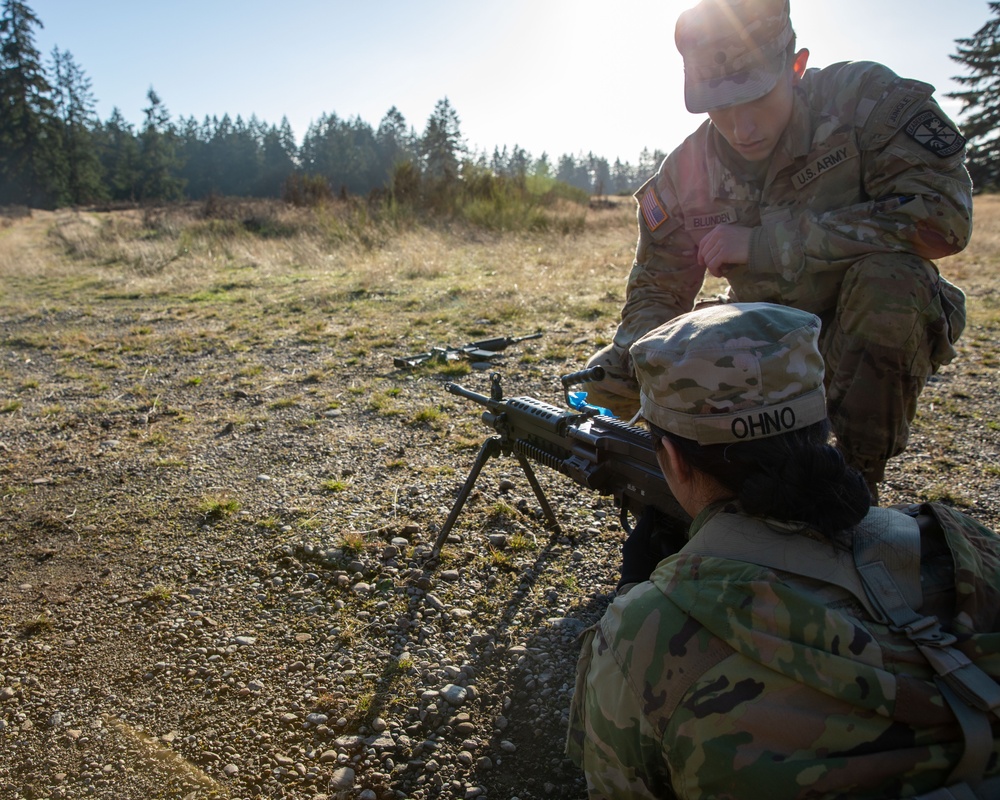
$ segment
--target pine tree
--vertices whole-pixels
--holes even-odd
[[[956,40],[957,52],[950,58],[966,67],[972,74],[954,77],[964,90],[946,95],[962,101],[963,131],[969,140],[967,165],[976,190],[1000,187],[1000,2],[988,2],[992,18],[971,37]]]
[[[458,179],[461,159],[465,154],[466,148],[460,129],[460,119],[448,100],[445,98],[438,101],[432,114],[428,120],[420,145],[425,175],[433,182],[443,185],[448,185]]]
[[[111,199],[117,201],[135,202],[139,195],[140,172],[139,163],[139,143],[132,125],[125,120],[119,109],[115,107],[109,120],[103,124],[97,133],[98,152],[103,171],[106,188]]]
[[[282,188],[291,175],[295,172],[297,151],[294,136],[287,118],[283,116],[280,128],[272,125],[263,135],[262,144],[262,166],[261,177],[258,183],[256,194],[266,196],[280,197]]]
[[[90,80],[75,62],[70,51],[59,51],[57,47],[52,54],[52,71],[54,75],[54,90],[53,94],[56,117],[62,125],[61,133],[65,157],[65,182],[68,201],[74,204],[86,204],[105,198],[107,194],[102,181],[102,170],[96,147],[94,132],[97,126]]]
[[[539,158],[534,163],[532,167],[532,172],[537,178],[547,179],[552,177],[552,167],[547,152],[543,152]]]
[[[382,119],[375,134],[379,162],[386,185],[390,184],[398,164],[415,160],[415,147],[413,134],[408,131],[405,119],[401,112],[393,105]]]
[[[139,139],[140,153],[139,165],[140,171],[139,199],[148,202],[167,202],[181,199],[183,195],[183,182],[178,176],[181,164],[177,154],[176,136],[168,111],[155,91],[151,87],[147,94],[150,105],[144,110],[146,120]]]
[[[50,206],[56,202],[63,189],[59,184],[63,165],[61,144],[51,96],[52,89],[46,77],[39,52],[34,45],[34,27],[42,28],[42,23],[26,3],[15,0],[3,0],[0,22],[0,155],[0,204],[16,203],[32,206]]]

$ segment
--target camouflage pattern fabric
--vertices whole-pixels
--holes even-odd
[[[675,43],[684,60],[685,76],[685,104],[690,112],[697,113],[757,99],[771,90],[787,64],[787,50],[794,37],[790,21],[788,0],[707,0],[681,14],[675,27]]]
[[[696,310],[668,321],[636,342],[629,351],[640,386],[642,418],[667,431],[702,444],[736,443],[770,437],[812,425],[827,418],[823,385],[824,363],[818,348],[821,320],[808,312],[767,303],[735,303]]]
[[[628,418],[638,410],[638,395],[627,351],[635,341],[667,320],[692,309],[706,273],[697,262],[697,243],[716,225],[730,223],[753,228],[749,263],[727,271],[730,300],[785,304],[817,314],[828,326],[841,314],[842,341],[824,336],[824,355],[835,351],[837,364],[827,358],[828,386],[849,384],[872,351],[879,366],[864,376],[877,403],[829,391],[830,403],[848,404],[832,417],[836,429],[843,419],[863,420],[871,451],[852,458],[852,464],[902,450],[922,380],[951,358],[964,321],[964,296],[938,276],[932,260],[960,251],[970,240],[972,221],[971,183],[963,164],[965,141],[932,98],[932,86],[900,78],[879,63],[854,62],[806,72],[798,85],[791,120],[763,175],[748,174],[708,120],[664,161],[659,172],[637,192],[639,238],[620,322],[611,345],[592,357],[589,364],[606,366],[607,380],[586,385],[590,400]],[[851,304],[867,306],[864,314],[840,312]],[[880,274],[870,275],[868,266],[876,255]],[[839,378],[839,363],[855,372]]]
[[[839,588],[745,562],[697,555],[697,532],[716,512],[740,516],[737,508],[715,506],[695,519],[690,551],[660,562],[649,580],[616,599],[582,647],[566,753],[585,770],[591,798],[666,798],[730,800],[870,800],[912,796],[941,787],[963,754],[962,736],[933,679],[933,670],[908,639],[871,620],[857,602]],[[928,535],[921,570],[924,587],[924,613],[937,613],[958,637],[960,650],[994,679],[1000,678],[1000,540],[994,533],[952,509],[907,508],[909,514],[934,512],[943,532]],[[1000,773],[1000,741],[995,743],[987,775]]]

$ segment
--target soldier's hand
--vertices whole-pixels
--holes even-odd
[[[657,523],[657,516],[652,508],[647,507],[622,546],[622,557],[621,578],[618,584],[619,589],[624,586],[648,580],[659,559],[659,554],[653,544],[652,535]]]
[[[706,267],[713,276],[721,278],[729,267],[746,264],[749,260],[752,229],[740,225],[724,224],[716,227],[705,236],[698,245],[698,261],[700,265]]]

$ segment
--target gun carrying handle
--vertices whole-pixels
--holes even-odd
[[[584,383],[602,381],[605,377],[605,369],[601,366],[595,366],[586,369],[561,376],[561,382],[564,388]]]
[[[605,369],[601,366],[596,366],[561,376],[561,381],[564,391],[564,400],[568,406],[572,406],[569,396],[569,388],[572,386],[590,382],[598,382],[603,380],[606,374]]]

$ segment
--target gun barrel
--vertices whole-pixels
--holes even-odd
[[[501,351],[512,345],[528,340],[540,338],[543,334],[539,332],[537,333],[515,337],[508,336],[498,337],[472,342],[464,346],[463,350],[470,351],[483,351],[496,352]]]
[[[460,385],[453,383],[447,383],[444,388],[451,393],[473,401],[484,406],[489,406],[491,403],[491,398],[483,394],[467,389]]]

